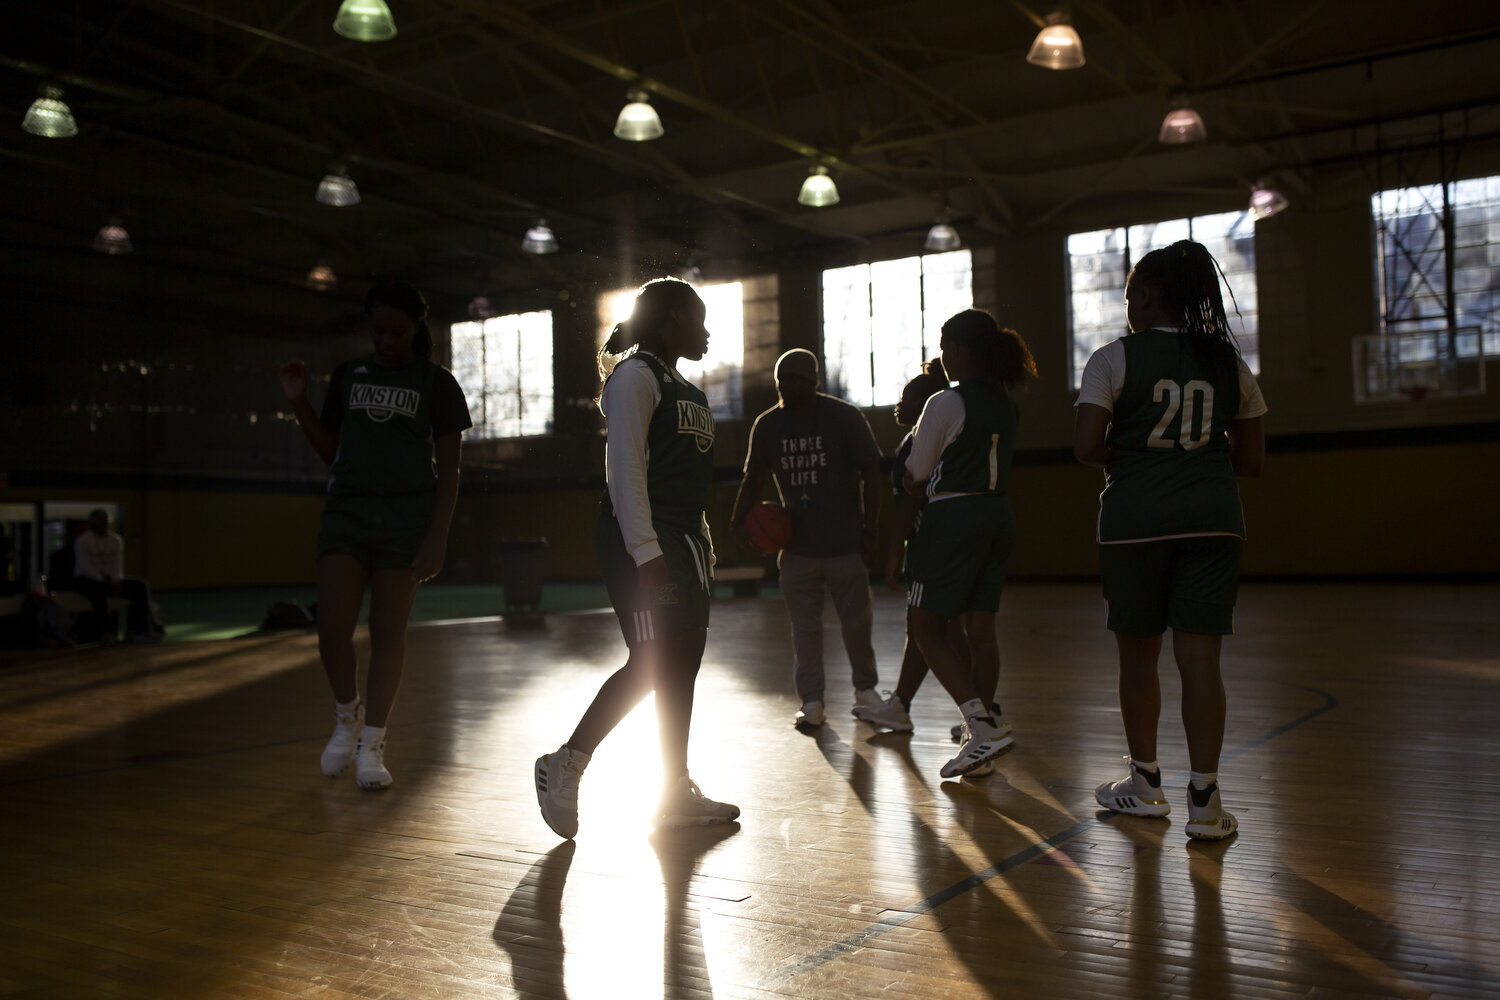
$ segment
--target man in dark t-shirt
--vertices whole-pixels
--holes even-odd
[[[738,535],[746,537],[744,522],[750,508],[762,498],[767,478],[773,478],[782,503],[792,517],[793,537],[779,556],[780,584],[792,624],[794,651],[794,682],[803,705],[794,720],[799,727],[820,726],[825,719],[822,626],[825,592],[832,595],[852,669],[855,704],[875,704],[877,676],[871,639],[872,609],[869,569],[874,557],[880,495],[879,450],[864,415],[854,405],[817,391],[819,371],[815,354],[796,348],[780,356],[775,372],[780,403],[758,416],[751,430],[749,450],[731,524]]]

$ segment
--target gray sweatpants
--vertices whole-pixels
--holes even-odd
[[[825,558],[801,556],[783,552],[779,559],[780,585],[790,618],[794,651],[794,684],[802,702],[824,701],[823,620],[826,592],[831,593],[852,671],[853,686],[856,690],[873,689],[878,681],[871,636],[873,614],[869,573],[860,554]]]

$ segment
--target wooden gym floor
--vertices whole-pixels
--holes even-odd
[[[955,709],[931,680],[917,698],[914,736],[877,736],[848,717],[847,664],[829,626],[830,724],[811,737],[793,730],[787,626],[779,600],[728,600],[717,606],[698,694],[691,760],[704,791],[743,806],[740,825],[651,835],[657,768],[649,700],[602,747],[583,782],[582,830],[575,843],[558,842],[537,816],[530,774],[534,756],[557,747],[625,648],[610,613],[559,615],[534,624],[484,621],[413,626],[406,682],[388,742],[394,789],[373,794],[317,771],[331,710],[310,635],[14,655],[0,662],[0,995],[8,997],[363,997],[367,998],[904,997],[1500,997],[1500,586],[1247,584],[1225,662],[1231,712],[1220,782],[1242,828],[1231,842],[1191,845],[1183,834],[1186,764],[1173,667],[1165,666],[1161,756],[1175,812],[1166,822],[1097,811],[1091,789],[1123,773],[1111,643],[1093,586],[1013,585],[1002,608],[1003,699],[1018,742],[988,780],[940,781]],[[893,686],[901,641],[901,600],[878,593],[876,641],[885,686]]]

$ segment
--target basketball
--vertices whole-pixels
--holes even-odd
[[[744,520],[752,544],[763,553],[772,554],[780,551],[790,541],[792,533],[792,522],[789,514],[784,507],[764,500],[752,507]]]

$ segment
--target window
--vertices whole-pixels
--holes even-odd
[[[1482,336],[1483,355],[1500,355],[1500,175],[1443,184],[1384,190],[1371,197],[1375,222],[1375,269],[1379,335],[1399,336],[1436,331],[1451,333],[1451,344],[1440,344],[1441,338],[1416,338],[1430,350],[1446,351],[1449,357],[1472,358],[1479,356]],[[1447,232],[1452,232],[1452,247],[1448,246]]]
[[[1185,238],[1202,243],[1218,261],[1229,289],[1220,288],[1243,359],[1253,372],[1259,373],[1258,344],[1258,306],[1254,250],[1254,220],[1247,210],[1069,235],[1067,240],[1072,389],[1079,388],[1083,367],[1095,350],[1127,333],[1124,308],[1125,282],[1133,263],[1148,252]]]
[[[474,425],[471,436],[486,439],[547,435],[553,430],[553,330],[550,310],[495,317],[476,322],[455,323],[451,328],[452,370],[467,399]]]
[[[955,313],[972,307],[972,261],[968,249],[826,270],[823,274],[823,339],[826,392],[863,407],[895,403],[907,381],[919,373],[923,362],[938,354],[941,324]]]
[[[739,282],[694,286],[706,308],[705,325],[710,335],[708,351],[700,362],[681,359],[676,366],[679,373],[704,390],[716,421],[740,419],[743,415],[742,380],[744,350],[743,285]],[[602,345],[615,325],[629,317],[638,289],[626,289],[601,295],[599,306],[601,333],[599,341]]]

